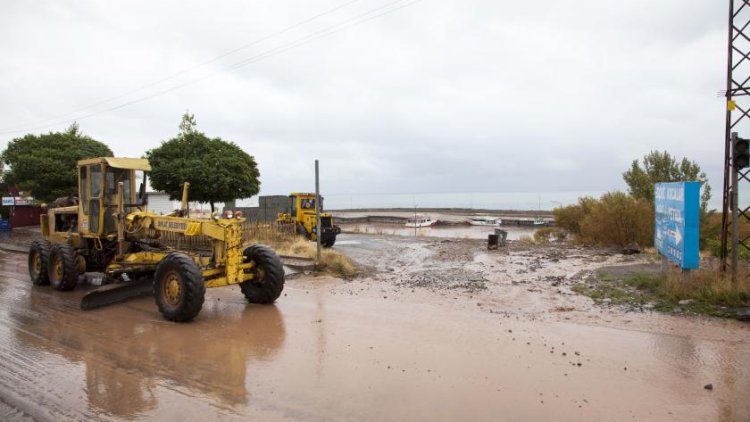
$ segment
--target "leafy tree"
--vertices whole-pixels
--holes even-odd
[[[648,155],[644,156],[641,163],[637,160],[633,161],[630,169],[623,173],[623,177],[629,188],[629,193],[636,198],[641,198],[653,203],[654,199],[654,183],[686,181],[703,181],[701,199],[701,208],[704,213],[711,197],[711,189],[707,181],[706,174],[702,172],[698,164],[685,158],[679,162],[667,152],[651,151]]]
[[[113,156],[112,152],[108,146],[81,133],[78,125],[74,122],[65,132],[52,132],[41,135],[34,135],[30,134],[12,140],[0,156],[3,163],[10,168],[3,174],[3,181],[9,185],[16,185],[20,190],[32,195],[35,199],[49,202],[58,197],[72,195],[77,193],[77,183],[76,162],[81,159]]]
[[[152,188],[169,193],[171,199],[180,199],[184,181],[191,183],[189,196],[191,200],[210,204],[213,212],[215,202],[226,202],[237,199],[250,197],[257,194],[260,188],[259,173],[255,160],[234,143],[217,138],[210,139],[203,133],[197,130],[194,116],[185,112],[179,125],[180,131],[176,137],[164,142],[158,147],[147,151],[146,155],[152,167],[150,176]]]

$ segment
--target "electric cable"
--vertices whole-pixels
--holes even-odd
[[[365,12],[292,41],[270,49],[230,65],[208,75],[190,80],[186,82],[113,106],[97,111],[70,118],[61,119],[47,124],[12,130],[1,130],[0,134],[8,134],[36,130],[50,127],[65,123],[82,120],[148,100],[197,83],[215,76],[221,73],[243,67],[307,44],[318,39],[334,34],[410,6],[423,0],[413,0],[397,7],[387,8],[396,4],[405,2],[403,0],[395,0]],[[195,69],[208,63],[194,65]],[[218,57],[208,62],[213,62],[219,59]],[[146,88],[138,88],[135,93]],[[129,93],[120,95],[119,98],[130,94]],[[161,82],[155,82],[150,85],[156,85]],[[233,53],[227,52],[223,57]],[[98,104],[105,103],[111,101],[103,101]]]

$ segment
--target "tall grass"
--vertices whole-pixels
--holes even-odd
[[[353,277],[358,273],[358,269],[351,259],[336,250],[330,249],[323,249],[321,255],[321,259],[318,270],[340,277],[347,278]],[[294,256],[313,259],[317,256],[317,244],[299,236],[292,239],[280,240],[270,242],[269,245],[280,255]]]
[[[695,270],[684,276],[678,272],[670,272],[665,279],[659,290],[664,297],[673,303],[682,300],[692,300],[700,304],[709,304],[730,307],[742,307],[750,305],[750,274],[746,267],[740,269],[736,283],[731,282],[730,273],[723,273],[716,268],[708,268]]]
[[[750,272],[746,266],[740,272],[737,283],[732,283],[729,275],[720,272],[715,265],[684,274],[680,271],[669,271],[665,273],[655,273],[635,274],[619,279],[605,273],[599,274],[597,283],[577,284],[572,289],[577,292],[588,296],[599,302],[607,297],[611,303],[622,305],[626,304],[642,306],[650,302],[657,311],[672,311],[679,308],[692,313],[728,317],[734,316],[733,309],[750,306]]]
[[[562,229],[554,227],[546,227],[535,230],[533,238],[535,242],[541,244],[546,244],[553,240],[553,239],[558,242],[564,242],[567,238],[567,232]]]

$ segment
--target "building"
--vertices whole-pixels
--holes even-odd
[[[147,206],[148,210],[156,214],[163,214],[161,215],[172,213],[175,209],[173,201],[170,200],[168,194],[164,192],[148,192],[148,204]]]
[[[238,207],[234,209],[237,211],[242,211],[248,221],[275,221],[278,213],[282,212],[289,213],[291,206],[290,198],[285,195],[271,195],[267,196],[259,196],[259,207]]]

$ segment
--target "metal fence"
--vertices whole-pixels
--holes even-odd
[[[242,228],[243,244],[248,245],[258,243],[265,243],[276,244],[281,242],[293,240],[297,236],[294,224],[285,224],[274,222],[256,222],[244,222]],[[186,236],[180,233],[166,232],[162,232],[159,241],[162,245],[177,249],[200,251],[210,251],[212,248],[211,239],[203,235],[195,236]]]

